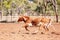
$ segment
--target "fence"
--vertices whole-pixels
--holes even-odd
[[[0,22],[16,22],[19,17],[17,16],[3,16],[1,17],[0,15]]]
[[[19,17],[20,16],[3,16],[1,17],[0,15],[0,22],[4,21],[9,22],[17,22],[17,21]],[[52,20],[52,21],[56,21],[56,17],[54,16],[45,16],[45,17],[53,19]],[[29,16],[32,18],[43,17],[41,16]],[[58,16],[59,22],[60,20],[60,16]]]

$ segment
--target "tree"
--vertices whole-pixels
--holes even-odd
[[[56,0],[58,5],[60,5],[60,0]]]
[[[55,13],[56,17],[56,22],[58,22],[58,18],[57,7],[57,1],[56,0],[52,0]]]
[[[2,20],[2,0],[0,0],[0,14]]]

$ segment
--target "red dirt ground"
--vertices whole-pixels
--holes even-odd
[[[29,27],[27,28],[31,31],[29,32],[24,29],[24,27],[22,27],[23,23],[0,23],[0,40],[60,40],[60,23],[53,23],[53,27],[54,26],[56,31],[54,32],[56,33],[52,33],[50,32],[54,30],[50,28],[52,27],[49,28],[50,30],[48,34],[42,34],[39,32],[35,34],[36,33],[32,33],[37,30],[38,30],[38,27]]]

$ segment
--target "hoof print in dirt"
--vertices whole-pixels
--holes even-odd
[[[55,32],[50,32],[53,34],[60,35],[60,34]]]
[[[15,32],[10,32],[13,34],[15,34]]]
[[[20,32],[20,31],[21,30],[17,31]]]
[[[22,35],[23,37],[25,36],[23,35]]]
[[[32,33],[32,35],[36,34],[38,33]]]
[[[41,34],[44,34],[42,31]]]
[[[55,32],[51,32],[51,34],[55,34]]]
[[[18,31],[18,34],[20,34],[20,31]]]
[[[4,34],[4,32],[0,32],[3,34]]]
[[[26,34],[30,34],[28,33],[23,33]]]

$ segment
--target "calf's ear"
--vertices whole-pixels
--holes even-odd
[[[28,16],[27,16],[25,16],[23,17],[26,22],[29,18]]]
[[[23,17],[26,22],[27,18],[25,17]]]

